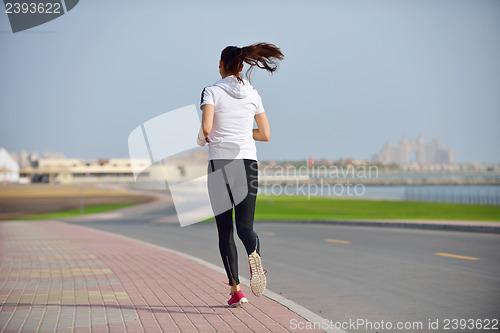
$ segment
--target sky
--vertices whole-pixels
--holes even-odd
[[[346,158],[369,159],[387,143],[398,144],[403,137],[414,141],[421,134],[427,142],[437,138],[443,148],[454,149],[457,162],[500,162],[500,0],[445,0],[245,1],[81,0],[73,10],[50,22],[23,32],[12,33],[5,11],[0,12],[0,145],[12,152],[23,150],[60,152],[71,158],[128,158],[127,138],[131,131],[145,121],[169,111],[192,104],[198,105],[202,89],[220,79],[218,65],[221,50],[228,45],[244,46],[257,42],[270,42],[280,47],[285,57],[275,75],[259,70],[254,71],[251,82],[261,96],[270,122],[272,135],[270,143],[257,143],[259,160],[296,160],[310,157],[335,159]]]

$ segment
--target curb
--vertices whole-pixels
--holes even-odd
[[[475,222],[468,223],[464,221],[456,221],[461,223],[455,223],[451,222],[447,223],[440,221],[407,221],[397,220],[393,221],[389,220],[256,220],[256,222],[268,223],[304,224],[325,224],[346,226],[373,227],[405,228],[410,229],[436,230],[451,231],[490,233],[500,234],[500,222],[478,222],[474,224]],[[488,225],[489,223],[493,225]]]
[[[224,275],[226,274],[224,269],[200,258],[175,250],[129,237],[122,235],[87,227],[83,225],[77,225],[90,230],[96,232],[117,237],[149,246],[178,255],[202,265]],[[323,323],[325,319],[291,300],[288,299],[268,289],[267,288],[263,295],[272,300],[285,307],[312,323]],[[346,331],[332,327],[330,328],[320,328],[327,333],[347,333]],[[240,277],[240,283],[250,288],[250,282],[247,278]]]

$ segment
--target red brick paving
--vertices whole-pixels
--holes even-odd
[[[0,222],[0,268],[0,332],[32,331],[84,332],[290,332],[290,320],[307,321],[282,305],[266,297],[255,297],[247,287],[241,287],[250,303],[240,308],[227,308],[228,288],[219,281],[225,281],[225,276],[202,265],[160,248],[77,226],[55,221],[33,221]]]

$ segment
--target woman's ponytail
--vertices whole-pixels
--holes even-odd
[[[229,46],[224,49],[221,54],[221,59],[223,63],[225,72],[231,75],[235,75],[240,82],[243,81],[239,74],[239,70],[244,62],[250,66],[244,75],[248,78],[254,66],[266,70],[271,73],[277,70],[278,66],[277,61],[282,60],[284,56],[280,49],[273,44],[265,43],[258,43],[247,46],[241,48],[233,46]]]

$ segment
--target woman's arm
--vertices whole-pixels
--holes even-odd
[[[214,114],[214,106],[210,104],[205,104],[201,106],[202,114],[202,130],[205,137],[206,138],[212,130]]]
[[[253,136],[254,140],[259,141],[269,141],[270,137],[270,131],[269,122],[265,112],[262,112],[254,116],[257,124],[257,129],[253,129]]]

